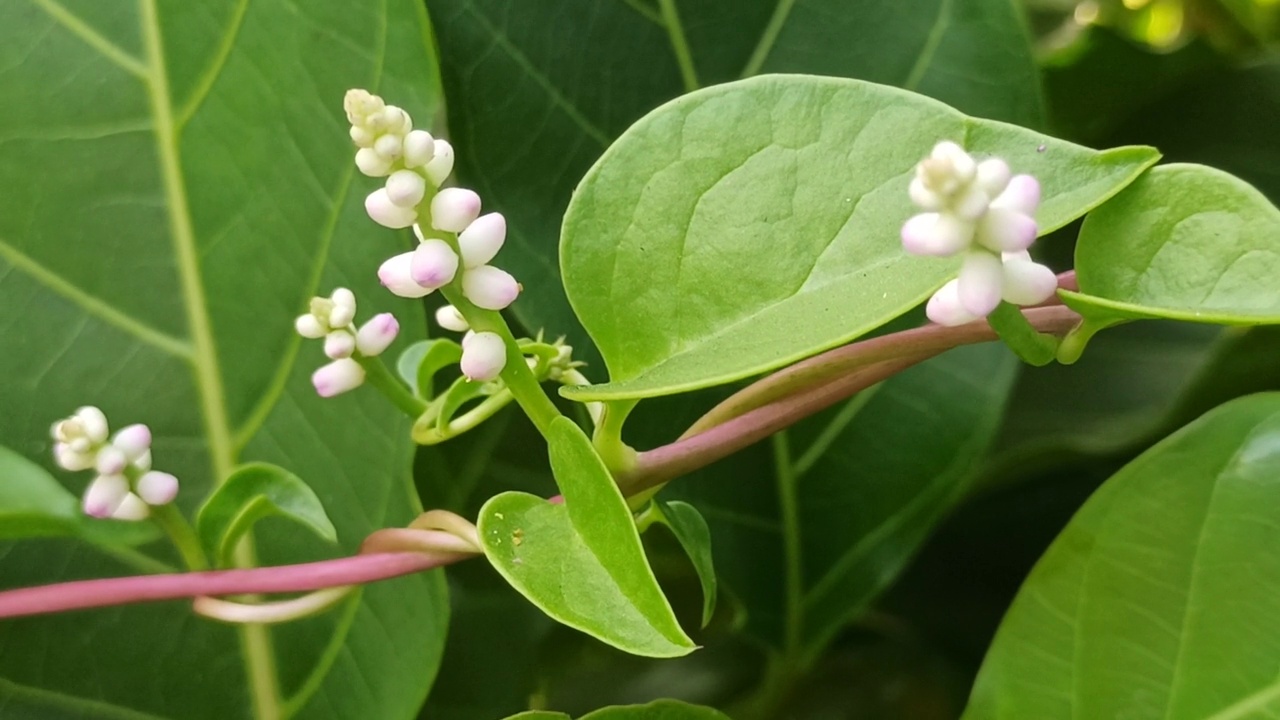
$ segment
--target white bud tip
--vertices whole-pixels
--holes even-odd
[[[506,347],[501,337],[493,332],[481,332],[471,335],[465,342],[460,364],[463,375],[473,381],[489,381],[498,377],[506,363]]]
[[[1009,180],[1007,187],[992,201],[992,207],[1012,210],[1033,217],[1040,203],[1041,197],[1041,188],[1039,182],[1032,176],[1023,174],[1015,176]]]
[[[356,299],[353,292],[349,289],[340,287],[335,289],[331,295],[330,300],[333,306],[329,311],[328,324],[331,329],[343,328],[349,325],[354,318],[357,308]]]
[[[413,168],[421,167],[429,163],[435,155],[435,141],[428,131],[420,130],[413,130],[407,134],[403,142],[403,154],[406,167]]]
[[[371,148],[376,137],[368,129],[361,126],[357,126],[353,125],[350,129],[349,134],[354,144],[360,148]]]
[[[383,313],[373,317],[360,328],[356,336],[356,347],[364,356],[376,356],[383,352],[394,340],[397,336],[399,331],[399,323],[391,313]]]
[[[465,319],[457,309],[451,305],[445,305],[436,310],[435,317],[438,325],[447,330],[458,332],[465,332],[470,329],[469,325]]]
[[[85,436],[94,443],[100,443],[105,441],[109,433],[108,422],[103,412],[95,406],[85,406],[78,409],[74,417],[79,423]]]
[[[124,521],[139,521],[144,520],[150,516],[150,507],[143,499],[132,493],[127,493],[110,516],[113,519]]]
[[[76,451],[70,444],[61,442],[54,445],[54,461],[60,467],[69,471],[80,471],[94,467],[96,459],[94,455],[89,453]]]
[[[433,185],[439,186],[448,178],[454,166],[454,150],[450,143],[444,140],[437,139],[434,143],[434,155],[425,167],[426,175]]]
[[[411,279],[422,287],[432,291],[451,282],[455,276],[459,265],[459,258],[447,242],[437,238],[430,238],[420,244],[413,253],[410,268]]]
[[[993,198],[1001,194],[1006,188],[1011,178],[1011,171],[1007,163],[999,158],[990,158],[979,163],[977,167],[976,182],[979,187],[988,197]]]
[[[122,475],[103,475],[95,478],[87,488],[82,499],[82,508],[85,514],[97,518],[109,518],[129,492],[128,482]]]
[[[385,188],[381,188],[371,193],[366,199],[365,204],[366,211],[374,221],[390,229],[400,229],[408,227],[414,223],[418,214],[411,208],[400,207],[392,202]]]
[[[448,188],[441,191],[432,199],[431,206],[432,225],[435,229],[448,232],[460,232],[477,219],[481,206],[481,200],[475,192],[462,188]]]
[[[951,256],[967,248],[973,238],[973,225],[962,220],[948,213],[923,213],[908,219],[901,229],[901,238],[904,249],[910,254],[926,256]]]
[[[1049,267],[1032,261],[1027,252],[1007,253],[1004,259],[1004,276],[1003,299],[1010,303],[1022,306],[1036,305],[1049,299],[1057,289],[1057,277]]]
[[[332,397],[359,387],[365,379],[365,372],[358,362],[350,358],[342,358],[333,361],[323,366],[313,373],[312,378],[313,385],[318,395],[325,398]]]
[[[332,359],[346,358],[351,356],[356,348],[356,339],[353,334],[345,330],[339,330],[331,333],[326,336],[324,344],[324,351],[327,356]]]
[[[317,339],[324,336],[325,330],[319,319],[309,313],[297,317],[295,321],[295,329],[299,335],[305,338],[312,339]]]
[[[112,440],[112,445],[124,453],[129,462],[136,462],[150,448],[152,441],[152,435],[150,429],[145,424],[134,424],[126,427],[117,432]]]
[[[378,271],[378,276],[381,284],[394,294],[400,297],[409,298],[419,298],[429,294],[432,290],[421,286],[413,281],[411,274],[411,265],[414,252],[407,252],[392,257],[382,263]]]
[[[496,255],[504,244],[507,228],[505,217],[500,213],[494,212],[479,217],[462,231],[458,239],[463,263],[466,268],[475,268],[489,263]]]
[[[510,274],[493,266],[485,265],[464,271],[462,282],[463,294],[477,306],[489,310],[501,310],[509,306],[519,296],[520,286]]]
[[[137,483],[137,495],[148,505],[156,506],[168,504],[174,500],[179,490],[179,481],[173,474],[155,471],[144,473]]]
[[[373,149],[389,163],[400,156],[402,151],[402,138],[393,131],[376,138]]]
[[[976,249],[966,255],[958,277],[958,296],[961,304],[967,312],[980,317],[984,317],[994,310],[1000,303],[1003,287],[1003,264],[1001,258],[991,253]]]
[[[113,445],[107,445],[98,450],[95,462],[95,470],[102,475],[112,475],[121,474],[128,464],[128,460],[123,451]]]
[[[392,161],[379,153],[373,147],[363,147],[355,154],[355,164],[362,174],[371,177],[382,177],[391,173]]]
[[[424,198],[426,186],[426,181],[418,172],[411,170],[399,170],[390,175],[385,185],[388,196],[393,203],[401,207],[412,208],[417,206]]]
[[[926,314],[932,322],[945,326],[959,326],[974,320],[978,317],[970,313],[961,305],[958,293],[958,280],[954,279],[946,284],[931,297],[926,307]]]
[[[987,248],[997,252],[1014,252],[1028,249],[1034,242],[1038,233],[1038,226],[1032,217],[1019,211],[1005,208],[992,207],[977,225],[976,240]]]

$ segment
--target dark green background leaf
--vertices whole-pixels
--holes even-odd
[[[82,518],[77,498],[63,487],[44,469],[5,447],[0,446],[0,538],[7,539],[36,536],[74,534]]]
[[[661,522],[668,527],[688,556],[698,577],[703,592],[703,606],[702,623],[704,627],[709,623],[716,607],[717,595],[717,580],[713,561],[710,531],[706,521],[694,506],[680,501],[658,502],[661,514]]]

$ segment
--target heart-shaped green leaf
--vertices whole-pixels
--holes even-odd
[[[1280,682],[1275,678],[1275,648],[1280,646],[1280,617],[1271,588],[1280,583],[1280,534],[1273,509],[1280,506],[1280,393],[1254,395],[1220,406],[1147,451],[1107,481],[1081,509],[1037,564],[1013,603],[982,666],[965,718],[969,720],[1078,717],[1083,718],[1137,717],[1230,720],[1265,716],[1280,709]]]
[[[481,510],[477,524],[486,555],[501,575],[549,616],[627,652],[652,657],[676,657],[696,649],[678,623],[649,566],[629,508],[585,434],[569,419],[560,416],[551,425],[548,436],[552,468],[564,497],[564,504],[553,504],[527,493],[507,492],[491,498]]]
[[[717,580],[713,561],[711,536],[707,522],[693,505],[680,501],[656,502],[658,521],[668,527],[687,555],[694,568],[703,592],[703,604],[702,623],[704,627],[710,621],[715,609],[717,600]]]
[[[1280,323],[1280,211],[1252,186],[1227,173],[1201,165],[1175,164],[1156,168],[1094,212],[1084,221],[1075,253],[1080,293],[1062,292],[1064,301],[1099,326],[1134,318],[1169,318],[1187,321],[1242,325]]]
[[[230,566],[236,545],[257,521],[270,516],[278,516],[297,522],[329,542],[336,542],[336,531],[320,500],[305,482],[283,468],[267,463],[252,463],[239,468],[213,492],[199,510],[196,527],[203,546],[219,566]]]
[[[1007,124],[969,118],[942,103],[908,92],[866,82],[806,76],[767,76],[698,91],[662,106],[632,126],[601,158],[578,188],[564,221],[560,261],[571,304],[604,356],[611,383],[565,390],[567,396],[581,400],[620,399],[670,394],[728,382],[779,367],[864,334],[921,302],[957,271],[959,259],[914,258],[900,248],[901,223],[915,213],[906,192],[914,165],[941,139],[959,141],[974,154],[1002,156],[1016,172],[1036,175],[1044,190],[1037,219],[1043,232],[1061,227],[1113,195],[1159,157],[1153,149],[1136,147],[1098,152]]]

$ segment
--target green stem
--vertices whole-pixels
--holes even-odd
[[[797,478],[791,452],[788,434],[785,430],[772,435],[771,440],[777,478],[780,518],[782,526],[785,563],[785,606],[784,657],[789,658],[798,657],[801,647],[804,620],[802,551],[797,489]]]
[[[659,4],[663,22],[667,30],[672,47],[678,63],[686,92],[692,92],[700,87],[696,74],[691,54],[678,13],[675,0],[659,0]]]
[[[209,567],[198,536],[182,514],[173,504],[152,507],[152,517],[155,522],[168,536],[182,557],[183,561],[189,570],[196,571],[205,570]]]
[[[624,442],[621,437],[622,426],[639,400],[622,400],[605,403],[603,413],[593,433],[592,441],[598,453],[614,477],[618,477],[634,469],[637,454],[635,450]]]
[[[413,440],[417,443],[424,445],[433,445],[443,442],[475,428],[481,423],[493,416],[512,401],[513,396],[509,389],[506,388],[489,397],[467,412],[452,420],[445,427],[429,427],[419,432],[415,429]]]
[[[393,375],[379,357],[365,357],[357,354],[353,358],[365,369],[367,381],[380,392],[399,409],[414,420],[420,417],[426,409],[426,404],[420,399],[411,394],[406,386]]]

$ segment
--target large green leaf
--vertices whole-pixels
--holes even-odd
[[[502,261],[521,279],[526,289],[513,311],[528,327],[568,334],[579,358],[589,346],[564,297],[555,256],[562,216],[574,187],[603,150],[637,118],[687,89],[671,38],[683,36],[689,48],[692,73],[704,87],[764,71],[841,75],[906,87],[937,97],[968,113],[1035,127],[1042,119],[1037,71],[1016,4],[1010,0],[804,0],[681,0],[675,3],[679,23],[666,23],[649,0],[428,0],[440,44],[451,135],[458,148],[458,180],[480,192],[487,204],[506,214],[511,227]]]
[[[1280,529],[1269,510],[1280,502],[1280,394],[1260,394],[1223,405],[1153,447],[1106,482],[1083,507],[1034,568],[1002,624],[977,681],[965,718],[1015,718],[1116,717],[1223,720],[1264,716],[1280,709],[1280,684],[1276,681],[1275,650],[1280,644],[1276,595],[1268,590],[1280,583]]]
[[[77,499],[42,468],[6,447],[0,446],[0,538],[16,538],[49,535],[74,534],[82,518]]]
[[[612,382],[565,393],[577,399],[646,397],[705,387],[763,372],[844,342],[881,325],[922,301],[957,271],[959,260],[910,256],[901,249],[898,230],[914,212],[905,190],[914,166],[941,139],[954,139],[976,154],[1003,156],[1017,172],[1033,173],[1043,185],[1043,203],[1036,217],[1044,232],[1063,226],[1123,188],[1159,156],[1149,148],[1124,148],[1101,153],[999,122],[971,119],[934,100],[884,86],[857,81],[803,76],[767,76],[700,91],[671,102],[642,119],[611,147],[579,186],[565,219],[560,256],[566,289],[576,312],[604,356]]]
[[[770,448],[763,444],[670,485],[664,492],[683,497],[697,507],[710,523],[719,577],[747,606],[749,632],[780,647],[789,641],[810,654],[821,649],[842,624],[862,610],[895,578],[946,511],[966,492],[973,473],[998,428],[1002,408],[1018,363],[1002,346],[990,345],[959,349],[900,374],[879,387],[798,425]]]
[[[301,346],[290,325],[311,295],[342,283],[358,292],[362,316],[394,307],[373,274],[400,243],[365,217],[359,193],[351,192],[352,152],[341,108],[343,92],[354,85],[384,92],[424,122],[440,109],[425,13],[413,0],[353,4],[336,0],[179,3],[17,0],[0,6],[0,186],[0,347],[0,442],[48,463],[48,424],[86,402],[101,406],[115,426],[144,421],[153,427],[155,466],[181,478],[180,506],[189,513],[239,461],[272,461],[306,478],[332,515],[341,550],[301,533],[264,526],[257,539],[260,559],[271,564],[353,552],[371,529],[407,523],[416,511],[404,483],[411,452],[406,421],[367,390],[324,402],[315,396],[307,376],[325,359],[315,345]],[[408,718],[417,711],[437,666],[448,608],[441,575],[429,574],[372,586],[342,611],[269,631],[245,631],[195,618],[185,602],[7,622],[0,629],[0,705],[20,701],[40,718],[72,706],[82,718],[112,717],[130,711],[171,718],[275,718],[293,711],[304,718]],[[0,586],[9,587],[135,571],[73,541],[45,540],[8,545],[0,562]],[[395,302],[406,336],[425,324],[415,305]],[[88,479],[58,475],[78,491]]]
[[[695,648],[679,625],[650,568],[629,509],[600,458],[580,428],[562,416],[553,421],[548,436],[552,467],[565,501],[556,505],[536,496],[514,491],[495,496],[482,507],[477,524],[486,556],[509,582],[551,617],[628,652],[657,658],[685,655]]]
[[[1099,326],[1132,318],[1156,317],[1226,324],[1280,324],[1280,243],[1280,211],[1253,187],[1227,173],[1204,166],[1177,164],[1157,168],[1085,219],[1075,252],[1080,293],[1063,293],[1065,301]]]

